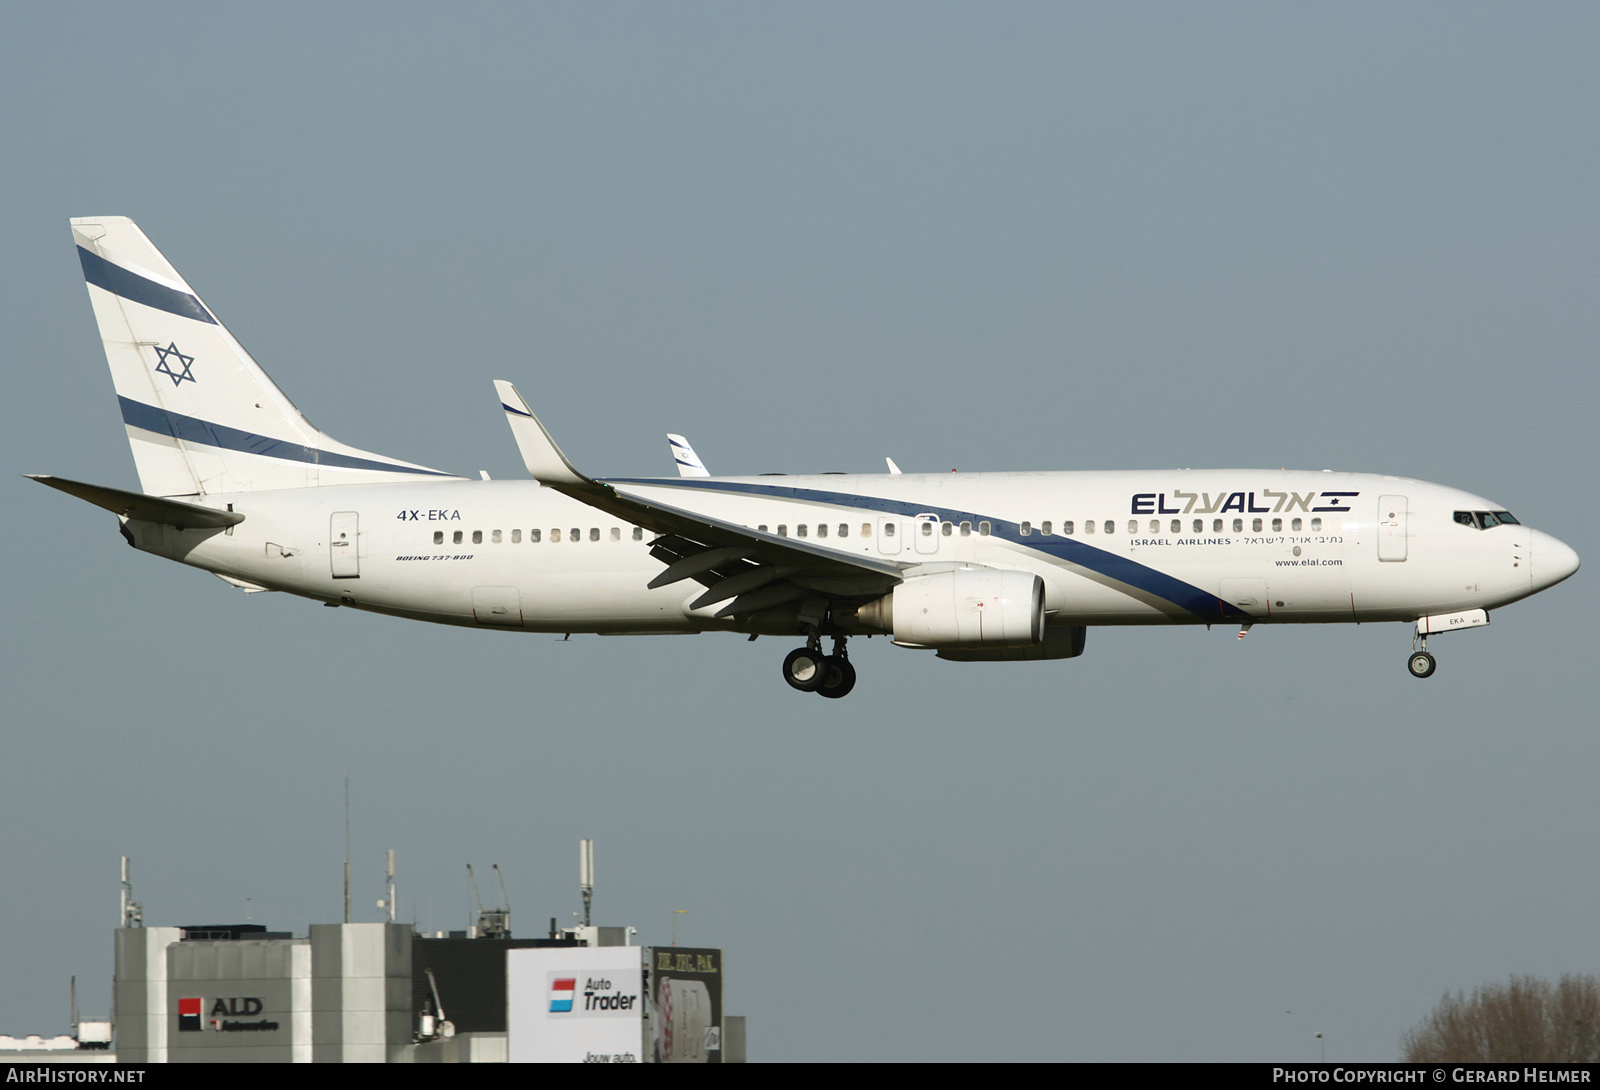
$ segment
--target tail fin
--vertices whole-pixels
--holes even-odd
[[[283,394],[132,221],[123,217],[88,217],[70,221],[143,491],[149,495],[174,496],[454,476],[350,447],[318,431]]]

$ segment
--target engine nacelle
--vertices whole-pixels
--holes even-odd
[[[857,609],[855,620],[867,631],[890,632],[896,644],[913,647],[961,649],[1025,647],[1040,643],[1044,637],[1044,585],[1041,578],[1031,573],[982,568],[950,571],[915,577],[897,585],[892,593]]]
[[[1084,650],[1087,629],[1083,626],[1047,627],[1042,643],[1018,648],[945,649],[938,650],[938,657],[943,660],[964,662],[1039,661],[1080,657]]]

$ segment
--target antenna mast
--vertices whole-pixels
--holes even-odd
[[[580,886],[583,902],[583,925],[587,927],[591,926],[591,910],[594,881],[593,839],[581,839],[580,844]]]
[[[129,857],[121,856],[121,927],[143,927],[142,908],[132,897],[130,862]]]
[[[351,834],[350,829],[350,806],[349,775],[347,771],[344,778],[345,854],[344,859],[344,881],[343,900],[344,908],[343,919],[345,924],[349,924],[351,920],[350,905],[350,884],[351,874],[350,851]]]

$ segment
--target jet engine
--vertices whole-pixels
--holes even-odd
[[[977,649],[1029,647],[1044,639],[1044,585],[1041,578],[1031,573],[975,567],[914,577],[896,586],[893,592],[858,608],[854,619],[863,631],[891,633],[895,644],[910,647],[944,649]]]

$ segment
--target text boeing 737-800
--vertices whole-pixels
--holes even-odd
[[[118,217],[74,219],[71,226],[144,493],[139,494],[46,476],[35,479],[116,513],[125,539],[135,548],[207,570],[244,591],[279,590],[345,606],[440,623],[540,632],[639,634],[715,631],[796,636],[806,641],[785,658],[782,675],[794,689],[840,698],[855,685],[847,637],[875,634],[958,661],[1040,660],[1079,656],[1089,625],[1258,624],[1397,621],[1416,624],[1408,668],[1419,678],[1433,674],[1430,635],[1489,624],[1489,612],[1558,583],[1578,570],[1578,555],[1556,538],[1521,524],[1499,504],[1465,492],[1405,478],[1321,471],[1213,470],[711,477],[684,440],[691,476],[591,479],[572,466],[510,382],[495,385],[532,481],[473,480],[347,446],[313,428],[132,221]]]

